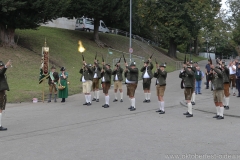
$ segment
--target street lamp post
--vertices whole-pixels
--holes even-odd
[[[132,48],[132,0],[130,0],[130,33],[129,37],[130,39],[129,44],[129,48]],[[130,51],[130,61],[130,63],[132,58],[131,57],[132,56]]]
[[[209,59],[208,47],[209,39],[207,37],[207,53]]]

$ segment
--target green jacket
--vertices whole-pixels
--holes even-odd
[[[199,71],[196,71],[195,73],[195,77],[196,81],[201,81],[202,79],[202,75],[203,77],[202,73],[203,75],[202,71],[199,70]],[[199,72],[199,76],[198,73],[198,72]]]
[[[5,75],[7,68],[2,68],[0,71],[0,91],[7,90],[9,91],[9,87],[7,81],[6,75]]]
[[[158,85],[163,86],[167,85],[166,84],[167,72],[165,71],[163,71],[159,69],[154,73],[154,77],[157,78],[158,82]]]
[[[80,79],[81,82],[82,80],[83,75],[84,77],[84,79],[87,80],[92,80],[93,78],[93,71],[91,67],[90,69],[90,67],[86,65],[85,67],[86,69],[85,70],[81,68],[79,72],[79,73],[83,74],[82,75]]]
[[[184,69],[184,72],[180,73],[179,77],[183,79],[184,84],[185,88],[190,88],[194,87],[194,72],[191,70],[190,72],[186,66]]]
[[[98,77],[100,80],[101,76],[101,70],[102,68],[98,65],[100,64],[95,63],[96,67],[95,65],[92,70],[93,70],[93,78],[96,72],[97,75],[97,79]]]
[[[104,70],[101,74],[101,78],[103,78],[104,76],[105,82],[111,82],[111,78],[112,70],[109,68],[108,70],[104,64],[103,68]]]
[[[152,72],[153,66],[152,62],[148,63],[151,65],[147,66],[147,73],[149,74],[150,78],[153,78],[153,73]],[[142,72],[142,79],[144,75],[146,70],[146,67],[143,66],[140,71]]]
[[[123,72],[123,68],[121,68],[120,65],[117,69],[112,72],[113,77],[113,81],[115,81],[116,74],[118,76],[118,80],[121,81],[123,80],[122,74]]]
[[[139,73],[138,68],[134,68],[133,70],[130,66],[125,67],[127,68],[127,70],[124,74],[128,81],[136,81],[137,84],[138,82],[138,77]]]
[[[223,78],[223,83],[229,83],[229,73],[230,73],[228,68],[225,66],[224,67],[224,68],[222,72]]]
[[[223,84],[223,75],[221,71],[219,69],[213,68],[213,70],[217,73],[213,75],[212,78],[213,90],[223,90],[224,89]]]

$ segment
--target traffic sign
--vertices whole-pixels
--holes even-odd
[[[129,53],[133,53],[133,48],[129,48]]]

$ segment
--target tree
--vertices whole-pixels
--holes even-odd
[[[146,24],[147,23],[151,26],[156,26],[159,35],[164,41],[168,41],[169,45],[168,55],[172,57],[176,57],[176,53],[177,45],[182,44],[188,42],[192,39],[196,38],[199,32],[203,25],[212,20],[216,14],[216,12],[212,13],[216,7],[212,6],[212,1],[206,0],[193,0],[189,1],[183,0],[140,0],[138,14],[144,19]],[[214,0],[214,1],[219,4],[219,0]]]
[[[94,37],[93,35],[94,40],[99,46],[103,47],[107,44],[104,44],[100,41],[98,32],[99,26],[99,21],[102,20],[106,22],[106,24],[117,24],[121,24],[121,20],[125,19],[127,13],[130,13],[127,11],[129,7],[129,0],[120,0],[122,1],[116,0],[90,0],[92,1],[86,0],[72,0],[69,8],[65,14],[65,16],[70,18],[75,17],[80,17],[84,16],[88,18],[93,18],[94,20]]]
[[[14,46],[15,44],[14,39],[15,29],[36,29],[40,24],[57,18],[60,17],[68,6],[69,2],[69,0],[1,0],[0,3],[0,18],[0,40],[2,44],[10,46]]]

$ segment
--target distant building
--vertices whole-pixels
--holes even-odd
[[[216,59],[216,57],[215,53],[214,53],[200,52],[199,55],[200,57],[209,58],[210,55],[211,59]]]

